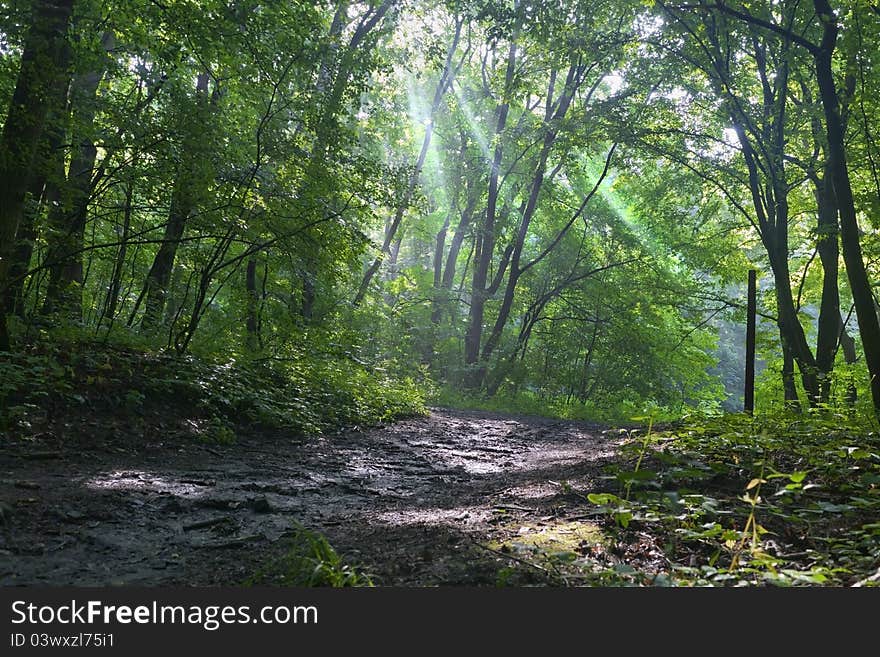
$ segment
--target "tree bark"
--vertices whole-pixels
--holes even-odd
[[[0,299],[4,299],[10,282],[9,269],[13,259],[17,236],[34,170],[38,147],[45,128],[47,115],[62,108],[53,108],[51,90],[60,78],[67,76],[69,53],[67,37],[74,0],[35,0],[30,28],[25,41],[20,68],[0,140]],[[0,350],[8,350],[10,346],[6,317],[6,307],[0,310]]]
[[[21,318],[25,317],[25,279],[30,266],[34,245],[37,237],[36,228],[36,223],[42,204],[46,182],[46,174],[36,171],[31,185],[16,236],[16,242],[9,267],[8,273],[9,281],[3,303],[6,311]]]
[[[480,358],[485,307],[487,299],[487,285],[489,268],[493,258],[495,242],[495,226],[499,188],[500,169],[503,156],[502,136],[505,130],[509,109],[509,95],[516,70],[517,52],[516,39],[512,38],[509,45],[504,87],[501,98],[496,108],[496,117],[494,133],[496,141],[489,177],[487,205],[485,217],[477,238],[476,255],[477,260],[474,270],[467,330],[465,336],[465,365],[470,369],[465,384],[473,389],[480,387],[485,374],[485,368],[477,365]]]
[[[60,312],[75,321],[81,320],[83,273],[82,250],[89,203],[92,190],[92,179],[97,153],[97,148],[92,137],[97,109],[97,90],[106,71],[108,60],[106,56],[102,56],[100,66],[91,71],[74,77],[71,87],[71,98],[73,121],[75,128],[74,136],[81,131],[81,136],[73,138],[73,143],[78,145],[71,161],[66,181],[62,189],[61,202],[50,209],[48,220],[49,229],[46,262],[49,269],[49,280],[43,312],[48,313]],[[114,38],[112,32],[103,34],[102,43],[105,53],[113,48]]]
[[[794,412],[801,412],[801,407],[800,400],[798,396],[795,378],[794,359],[792,351],[788,345],[783,342],[783,357],[782,378],[785,407]]]
[[[826,168],[826,173],[823,179],[814,181],[818,212],[818,231],[817,247],[823,270],[823,283],[818,322],[818,332],[816,346],[816,361],[819,378],[819,402],[825,403],[829,402],[831,390],[831,377],[841,328],[839,290],[839,235],[837,211],[830,175]]]
[[[814,52],[817,82],[824,113],[831,174],[840,217],[841,246],[856,313],[862,345],[870,378],[870,386],[875,414],[880,415],[880,322],[874,308],[873,294],[862,254],[859,229],[846,155],[844,124],[832,66],[832,57],[836,47],[839,28],[837,18],[826,0],[814,0],[813,4],[823,26],[823,36],[820,46]]]
[[[115,318],[122,282],[122,271],[126,260],[133,206],[133,184],[130,180],[126,185],[123,213],[123,224],[119,247],[114,262],[114,266],[104,306],[102,318],[106,317],[111,325]]]
[[[184,140],[185,148],[184,160],[178,170],[172,194],[171,204],[162,242],[155,256],[147,276],[145,288],[145,306],[141,326],[143,330],[150,331],[154,330],[162,324],[164,312],[178,247],[188,220],[196,209],[198,195],[202,190],[196,190],[195,169],[202,164],[198,159],[203,155],[196,146],[197,135],[191,134]],[[197,77],[197,105],[203,108],[207,105],[208,89],[208,74],[203,72]]]
[[[257,287],[257,278],[256,274],[257,264],[257,258],[252,256],[247,260],[245,281],[247,298],[246,303],[246,346],[249,351],[256,351],[260,345],[260,338],[258,330],[258,316],[259,294]]]

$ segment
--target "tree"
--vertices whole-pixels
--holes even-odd
[[[61,114],[60,108],[50,106],[60,98],[51,91],[68,75],[67,66],[69,55],[67,36],[74,0],[36,0],[33,4],[30,28],[24,46],[17,80],[0,139],[0,237],[0,298],[6,300],[6,291],[11,282],[9,274],[15,252],[15,244],[31,181],[34,175],[34,164],[43,161],[37,158],[37,150],[46,125],[47,118],[51,113]],[[7,307],[0,310],[0,350],[9,350],[10,342],[6,321]]]

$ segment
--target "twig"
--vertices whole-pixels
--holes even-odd
[[[867,577],[853,584],[853,587],[863,587],[879,580],[880,580],[880,568],[874,574]]]
[[[499,556],[522,564],[528,566],[548,575],[552,574],[545,568],[529,561],[498,550],[496,550],[478,542],[474,539],[470,539],[474,544],[484,550]]]
[[[199,521],[183,526],[183,530],[187,531],[209,527],[220,524],[229,519],[229,516],[223,516],[221,517]]]

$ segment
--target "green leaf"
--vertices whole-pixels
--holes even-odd
[[[615,520],[623,529],[627,528],[631,521],[633,516],[631,512],[627,511],[618,511],[613,516]]]
[[[639,471],[622,472],[618,473],[617,477],[621,482],[636,481],[646,481],[656,479],[656,473],[649,470],[637,470]]]
[[[623,501],[615,495],[607,493],[590,493],[587,497],[589,501],[597,505],[617,504]]]

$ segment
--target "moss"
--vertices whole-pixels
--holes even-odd
[[[592,546],[605,544],[605,537],[602,531],[596,524],[589,522],[566,522],[561,524],[522,526],[516,536],[505,541],[491,543],[487,546],[496,551],[515,553],[538,554],[558,558],[577,558]]]

